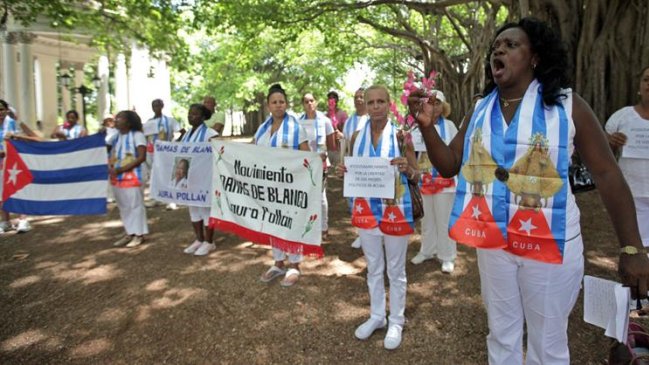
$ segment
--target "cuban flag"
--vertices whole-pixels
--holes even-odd
[[[2,181],[3,185],[2,197],[4,210],[9,212],[32,215],[89,215],[106,213],[107,180],[108,176],[107,156],[104,133],[67,141],[53,142],[29,142],[13,140],[6,140],[6,157],[4,163],[5,168]]]

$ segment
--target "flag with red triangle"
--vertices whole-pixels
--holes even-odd
[[[433,177],[431,173],[426,173],[422,175],[421,193],[425,195],[431,195],[436,194],[442,191],[447,188],[456,186],[454,178],[445,178],[441,176],[437,176]]]
[[[33,181],[33,177],[31,172],[16,150],[13,143],[6,143],[6,158],[4,162],[5,168],[3,179],[2,201],[6,201],[10,197]]]
[[[484,196],[482,195],[473,195],[471,199],[462,213],[451,227],[448,235],[456,241],[473,247],[482,248],[503,248],[507,246],[504,235],[497,225]]]
[[[379,225],[381,232],[382,232],[388,235],[398,236],[402,236],[414,233],[413,227],[410,224],[406,219],[404,215],[400,210],[398,205],[387,204],[384,211],[383,216]]]
[[[508,226],[507,231],[508,244],[505,250],[513,254],[539,261],[558,264],[562,263],[562,254],[543,213],[541,209],[521,209],[519,208],[512,218]]]
[[[377,227],[378,223],[371,209],[367,199],[363,198],[355,198],[353,203],[352,212],[352,225],[359,228],[364,229],[371,229]]]

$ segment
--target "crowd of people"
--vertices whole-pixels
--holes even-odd
[[[584,270],[583,245],[579,221],[579,209],[568,183],[568,169],[573,152],[577,152],[593,176],[616,231],[620,247],[619,273],[623,282],[632,287],[633,296],[646,296],[649,283],[649,261],[644,248],[649,246],[649,157],[632,153],[641,134],[649,131],[649,66],[640,71],[637,104],[623,108],[609,117],[605,134],[588,104],[570,88],[569,69],[566,51],[556,33],[541,21],[527,18],[499,27],[486,57],[486,86],[459,126],[448,118],[451,106],[443,91],[422,87],[408,96],[408,108],[426,147],[417,150],[390,115],[391,96],[386,87],[375,85],[357,90],[354,95],[355,111],[349,116],[338,106],[339,96],[335,91],[328,94],[328,112],[319,112],[317,96],[310,92],[302,94],[303,115],[289,112],[289,98],[279,83],[271,86],[265,99],[269,115],[257,130],[251,143],[262,146],[317,152],[323,159],[322,240],[328,240],[327,171],[331,168],[342,178],[348,172],[341,155],[388,159],[394,168],[395,194],[393,199],[349,197],[350,219],[358,234],[352,245],[361,248],[367,262],[367,283],[370,301],[369,318],[356,328],[355,337],[363,341],[385,326],[384,348],[398,349],[406,323],[407,245],[416,228],[411,189],[420,189],[423,205],[420,251],[409,261],[416,266],[436,257],[443,273],[454,273],[457,243],[476,247],[481,283],[481,292],[488,318],[488,362],[494,364],[570,364],[567,331],[568,319],[578,295]],[[161,113],[165,103],[158,99],[152,102],[153,117],[144,124],[134,111],[123,111],[103,119],[109,153],[109,179],[126,234],[113,244],[132,248],[143,243],[148,230],[144,192],[154,156],[154,141],[205,142],[220,135],[225,120],[215,114],[216,100],[208,95],[201,104],[191,104],[188,115],[190,130],[184,130],[176,120]],[[289,287],[299,282],[302,252],[272,247],[273,264],[260,275],[260,282],[269,283],[281,277],[280,286]],[[183,252],[203,257],[215,249],[213,229],[208,226],[210,208],[189,207],[189,216],[196,238]],[[63,140],[82,137],[88,132],[78,124],[79,115],[73,110],[66,113],[66,122],[52,131],[51,138]],[[0,137],[15,135],[19,130],[6,102],[0,99]],[[174,184],[187,184],[188,161],[177,161],[174,172]],[[386,308],[385,273],[389,283],[389,312]],[[8,230],[8,214],[4,213],[0,229]]]

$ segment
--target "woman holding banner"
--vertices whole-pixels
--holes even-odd
[[[362,341],[369,338],[375,330],[388,326],[388,330],[384,340],[384,347],[389,350],[397,348],[401,342],[401,336],[405,320],[405,310],[407,283],[405,264],[409,237],[414,231],[414,222],[408,180],[416,183],[419,178],[414,150],[411,143],[404,143],[404,149],[400,148],[398,128],[388,118],[390,99],[388,90],[383,86],[370,86],[364,94],[370,121],[353,135],[351,142],[352,156],[363,157],[389,158],[398,171],[395,175],[395,199],[363,198],[354,198],[352,212],[352,224],[358,228],[363,252],[367,261],[367,282],[369,290],[371,317],[356,329],[355,336]],[[386,324],[386,303],[384,281],[386,262],[390,288],[390,314]],[[344,174],[347,170],[343,164],[337,167],[338,174]]]
[[[584,269],[582,238],[579,223],[579,209],[568,185],[568,168],[573,149],[577,150],[597,182],[598,190],[615,226],[621,248],[619,270],[622,281],[631,288],[632,295],[646,296],[649,282],[649,261],[643,249],[633,208],[632,196],[611,152],[599,122],[586,102],[568,88],[568,57],[559,37],[549,26],[533,18],[523,18],[519,22],[506,24],[497,31],[487,56],[485,96],[476,103],[469,122],[461,126],[458,135],[447,146],[434,127],[433,109],[434,95],[410,94],[409,107],[420,126],[430,160],[444,178],[458,175],[455,203],[451,214],[449,232],[456,241],[476,247],[483,299],[488,315],[489,334],[487,338],[489,364],[524,364],[523,340],[526,326],[527,348],[525,359],[526,364],[570,364],[567,332],[568,318],[578,296]]]
[[[649,130],[649,66],[641,70],[638,94],[640,98],[637,104],[620,109],[612,115],[607,122],[605,128],[608,135],[609,144],[617,154],[627,143],[628,136],[635,137],[642,134],[646,135]],[[632,193],[636,210],[637,220],[644,246],[649,248],[649,225],[645,223],[649,221],[649,156],[645,151],[644,155],[640,154],[629,158],[627,153],[621,155],[618,162]]]
[[[327,172],[329,165],[329,161],[327,151],[335,149],[335,131],[330,119],[323,113],[317,111],[317,102],[312,93],[304,93],[302,100],[305,113],[301,115],[299,119],[307,134],[308,141],[311,151],[320,153],[323,160],[323,167],[322,210],[322,240],[328,240],[328,203],[326,190],[327,184]]]
[[[142,123],[140,117],[133,111],[126,110],[118,113],[115,119],[118,132],[107,143],[110,149],[109,168],[109,174],[115,198],[126,233],[124,237],[115,242],[114,246],[136,247],[143,243],[145,234],[148,234],[148,229],[144,199],[144,190],[142,166],[146,158],[146,140],[142,131]]]
[[[82,125],[78,124],[79,118],[79,113],[75,110],[69,110],[66,114],[66,120],[63,125],[57,125],[51,135],[51,138],[55,138],[61,140],[66,140],[79,138],[87,135],[87,131]]]
[[[425,151],[419,153],[418,160],[418,166],[422,175],[420,186],[423,202],[424,214],[426,218],[421,221],[421,245],[419,253],[410,261],[416,265],[436,256],[441,263],[441,272],[449,274],[454,271],[456,253],[456,242],[451,239],[448,234],[448,228],[449,217],[453,202],[456,184],[454,178],[445,178],[440,175],[430,161]],[[433,90],[436,95],[436,100],[433,106],[433,117],[436,129],[445,143],[449,143],[457,133],[457,129],[454,123],[446,118],[451,113],[450,104],[446,102],[445,96],[441,91]]]
[[[295,117],[286,112],[288,106],[286,93],[280,84],[275,84],[268,90],[267,101],[269,111],[271,115],[265,122],[260,125],[254,136],[252,143],[265,146],[272,147],[286,148],[305,151],[310,151],[306,134],[304,129]],[[287,252],[277,246],[272,248],[274,261],[274,265],[261,275],[260,280],[263,282],[270,282],[280,276],[284,275],[284,279],[279,283],[286,288],[293,285],[298,281],[300,275],[299,264],[303,260],[303,255],[298,252]],[[286,271],[284,261],[288,259],[288,269]]]
[[[213,242],[214,229],[209,227],[210,207],[203,207],[189,206],[190,219],[195,233],[195,240],[191,245],[184,249],[184,253],[199,256],[204,256],[217,248]],[[202,104],[195,103],[190,106],[188,114],[188,118],[191,128],[182,138],[181,142],[207,142],[212,138],[218,136],[218,132],[204,124],[211,116],[212,112]],[[184,165],[188,167],[188,161],[184,160]],[[185,175],[185,180],[188,176],[188,171]],[[181,164],[182,159],[177,163]]]

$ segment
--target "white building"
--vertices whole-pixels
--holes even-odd
[[[167,106],[171,104],[170,79],[166,61],[152,58],[147,50],[133,44],[129,54],[108,55],[88,46],[91,37],[78,30],[71,33],[50,28],[44,20],[25,27],[10,20],[5,30],[0,32],[0,41],[2,49],[0,53],[0,97],[16,108],[19,119],[36,131],[36,120],[42,121],[42,130],[45,135],[49,134],[56,124],[61,111],[76,109],[80,115],[80,121],[84,120],[81,98],[77,88],[84,83],[84,70],[89,64],[96,73],[98,89],[92,91],[96,93],[97,111],[96,119],[101,119],[105,114],[127,109],[136,110],[144,121],[152,116],[151,100],[161,98]],[[68,73],[71,78],[68,87],[63,86],[58,76]],[[112,87],[109,92],[109,68],[112,68]],[[86,83],[86,87],[96,89],[93,85]],[[111,94],[114,104],[111,106]]]

